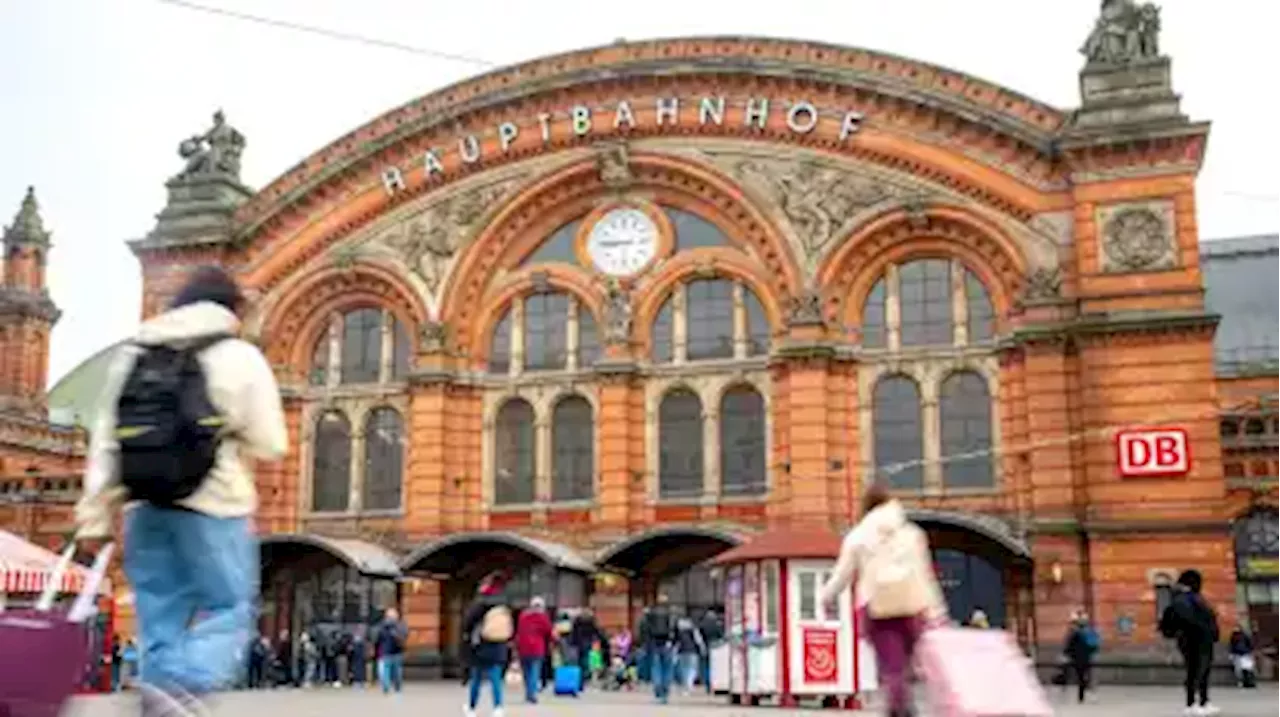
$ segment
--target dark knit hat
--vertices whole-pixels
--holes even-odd
[[[199,302],[214,302],[233,312],[238,312],[244,301],[244,297],[235,279],[224,269],[217,266],[210,265],[197,268],[189,276],[186,283],[171,302],[170,308],[174,309]]]
[[[1186,587],[1189,591],[1197,593],[1201,591],[1203,581],[1202,574],[1198,571],[1194,569],[1189,569],[1182,572],[1177,579],[1177,583]]]

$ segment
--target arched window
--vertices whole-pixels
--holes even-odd
[[[488,359],[488,369],[490,373],[505,374],[509,372],[511,364],[512,335],[512,322],[511,311],[507,310],[494,328]]]
[[[939,396],[939,411],[943,484],[949,488],[984,488],[994,486],[993,457],[990,453],[992,445],[991,400],[986,380],[980,374],[970,371],[952,373],[941,385]],[[953,460],[949,458],[978,453],[977,455]]]
[[[687,358],[692,361],[705,359],[730,358],[734,356],[735,323],[734,316],[733,282],[720,279],[702,279],[689,282],[686,286],[686,342]]]
[[[349,421],[340,411],[327,411],[318,418],[313,440],[312,509],[317,512],[344,511],[348,509],[351,484],[351,433]]]
[[[750,357],[768,353],[772,330],[761,299],[745,285],[726,279],[696,279],[686,283],[667,299],[654,317],[651,332],[651,360],[655,363],[667,363],[681,359],[691,361]],[[679,311],[677,297],[683,293],[683,309]],[[677,342],[677,336],[682,336],[683,341]]]
[[[532,406],[524,399],[514,398],[507,401],[498,412],[496,423],[494,459],[495,463],[494,492],[494,503],[499,505],[508,504],[524,504],[533,502],[535,495],[536,445],[535,434],[535,418]]]
[[[325,386],[336,377],[340,384],[374,384],[387,380],[402,380],[410,373],[413,349],[412,332],[388,310],[376,308],[359,308],[334,317],[317,339],[311,355],[308,383],[314,386]],[[384,361],[387,370],[384,374]]]
[[[703,442],[702,409],[698,396],[687,389],[675,389],[665,395],[660,405],[659,416],[659,495],[664,498],[701,496],[703,490]]]
[[[921,397],[917,384],[906,376],[894,375],[881,378],[875,387],[873,401],[874,458],[878,471],[905,463],[916,462],[909,467],[884,471],[883,476],[894,489],[915,490],[923,488],[923,467],[918,463],[923,457],[923,435],[921,413]]]
[[[997,323],[993,304],[989,292],[978,276],[958,262],[940,258],[915,259],[892,268],[873,285],[862,307],[861,343],[864,348],[902,348],[955,345],[959,342],[970,344],[989,342],[994,338]],[[889,310],[892,302],[897,312]],[[896,335],[896,346],[890,343]]]
[[[722,397],[719,417],[722,491],[727,495],[739,495],[760,494],[767,491],[766,466],[766,425],[764,399],[752,386],[741,385],[730,388]]]
[[[381,334],[383,322],[382,311],[378,309],[366,308],[353,311],[346,314],[342,317],[343,325],[341,359],[341,380],[343,384],[356,383],[375,383],[379,381],[382,355],[382,343]]]
[[[362,498],[362,507],[366,510],[394,510],[401,507],[404,447],[402,418],[396,410],[388,407],[380,407],[373,410],[366,420],[364,436],[364,468]]]
[[[524,368],[531,371],[542,370],[562,370],[566,368],[568,344],[567,327],[569,307],[569,297],[562,293],[542,293],[529,296],[524,301]]]
[[[582,396],[570,396],[562,399],[555,406],[552,419],[553,472],[552,481],[552,501],[589,500],[593,494],[594,452],[594,436],[591,404]]]

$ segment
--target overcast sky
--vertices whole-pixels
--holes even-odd
[[[124,241],[146,235],[165,200],[163,182],[182,167],[175,148],[181,139],[207,129],[213,109],[223,107],[231,124],[247,135],[243,180],[259,188],[307,155],[367,120],[434,89],[486,70],[485,64],[438,58],[219,16],[154,0],[0,0],[0,223],[9,224],[27,185],[34,184],[55,243],[48,272],[52,295],[64,312],[52,341],[51,382],[102,346],[126,336],[138,322],[140,273]],[[889,51],[965,71],[1063,108],[1077,103],[1078,49],[1097,15],[1097,0],[788,0],[784,2],[697,0],[564,0],[461,2],[394,0],[192,0],[200,4],[503,64],[615,40],[698,34],[748,34],[812,39]],[[1199,225],[1203,239],[1278,231],[1277,98],[1270,76],[1275,72],[1274,36],[1280,5],[1273,0],[1165,0],[1161,44],[1174,60],[1174,82],[1189,116],[1215,123],[1199,188]]]

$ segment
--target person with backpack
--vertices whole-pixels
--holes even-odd
[[[1199,571],[1192,569],[1185,571],[1178,577],[1173,598],[1162,614],[1159,625],[1160,632],[1167,638],[1175,640],[1185,665],[1185,714],[1191,717],[1203,717],[1217,714],[1219,710],[1209,703],[1209,678],[1212,665],[1213,649],[1220,637],[1216,614],[1201,593],[1203,579]]]
[[[141,641],[141,688],[144,714],[185,715],[200,710],[201,695],[229,686],[238,676],[253,627],[259,577],[259,552],[252,519],[257,502],[251,459],[276,460],[285,455],[288,438],[279,390],[271,367],[257,346],[237,337],[246,302],[234,279],[223,268],[209,266],[194,270],[167,310],[143,323],[135,338],[117,351],[103,384],[99,411],[90,434],[84,493],[76,506],[77,540],[86,552],[95,553],[111,535],[114,506],[125,501],[123,569],[134,591]]]
[[[640,619],[639,642],[643,646],[645,657],[649,664],[650,679],[652,683],[656,700],[662,704],[667,704],[674,670],[673,664],[675,659],[676,619],[668,603],[668,596],[664,593],[658,593],[655,605],[647,609]]]
[[[946,620],[946,603],[933,571],[928,541],[924,531],[907,519],[904,508],[891,495],[886,483],[876,482],[866,491],[862,503],[862,519],[843,539],[838,560],[831,577],[821,589],[820,601],[832,613],[840,596],[857,575],[856,596],[866,617],[867,630],[876,656],[876,665],[886,689],[889,717],[900,717],[913,714],[908,674],[915,646],[925,623]]]
[[[468,656],[469,694],[465,717],[475,717],[483,683],[487,681],[491,688],[494,709],[492,717],[503,717],[505,675],[510,659],[509,644],[515,633],[513,612],[503,595],[504,579],[500,574],[492,574],[481,581],[478,596],[464,615],[461,633],[465,642],[462,648]]]
[[[1074,614],[1064,646],[1064,654],[1069,668],[1076,679],[1078,690],[1078,703],[1084,703],[1091,684],[1091,671],[1093,658],[1100,649],[1100,636],[1089,620],[1087,613],[1081,610]]]

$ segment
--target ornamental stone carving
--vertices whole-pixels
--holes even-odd
[[[1062,274],[1059,268],[1040,267],[1034,270],[1027,276],[1021,298],[1024,304],[1030,304],[1053,301],[1061,297]]]
[[[612,189],[625,189],[634,182],[634,176],[629,163],[629,153],[628,146],[624,140],[619,142],[602,143],[597,147],[596,162],[601,182],[606,186]]]
[[[428,321],[423,324],[419,334],[419,346],[421,351],[425,353],[442,353],[446,350],[447,334],[447,327],[444,323],[437,321]]]
[[[429,205],[425,209],[376,235],[371,241],[389,248],[400,256],[413,274],[423,281],[433,297],[443,284],[457,254],[470,243],[481,226],[481,219],[514,190],[518,183],[517,178],[502,181],[458,192]]]
[[[822,314],[822,298],[816,290],[806,290],[791,299],[787,319],[787,325],[791,327],[804,326],[821,326],[825,324]]]
[[[776,207],[793,229],[803,267],[807,273],[814,271],[827,251],[848,233],[866,211],[874,207],[901,204],[909,209],[922,207],[932,193],[923,187],[894,182],[874,171],[853,171],[839,164],[814,158],[800,159],[742,154],[715,154],[711,156],[738,180],[755,189],[770,203]]]
[[[224,113],[219,109],[213,116],[213,126],[202,135],[194,135],[182,141],[178,149],[179,156],[186,161],[185,168],[173,179],[178,180],[190,180],[213,176],[222,177],[238,181],[241,167],[241,156],[246,144],[244,136],[238,131],[226,123]]]
[[[1103,0],[1099,14],[1094,27],[1080,51],[1087,59],[1087,67],[1124,65],[1144,60],[1153,60],[1160,57],[1158,38],[1160,30],[1160,8],[1152,2],[1138,4],[1131,0]]]
[[[604,305],[604,339],[607,344],[614,345],[624,344],[628,342],[630,334],[632,319],[632,308],[629,294],[616,279],[611,279],[608,283]]]
[[[1097,224],[1100,242],[1099,264],[1102,271],[1109,273],[1122,273],[1166,270],[1177,266],[1177,259],[1173,205],[1166,201],[1147,202],[1115,205],[1100,208],[1097,213]]]

